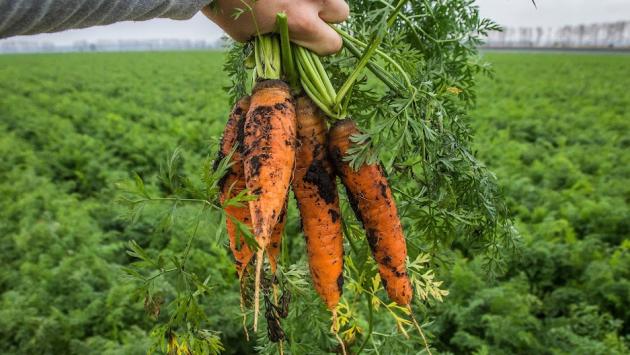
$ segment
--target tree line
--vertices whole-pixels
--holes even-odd
[[[499,31],[494,31],[489,33],[487,38],[486,47],[538,47],[543,48],[548,47],[571,48],[626,48],[630,47],[630,21],[621,21],[611,23],[571,25],[559,27],[506,27]]]

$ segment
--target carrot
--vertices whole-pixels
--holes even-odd
[[[337,122],[331,129],[329,133],[329,150],[337,172],[341,179],[346,189],[349,201],[358,220],[362,222],[373,256],[377,263],[383,285],[391,299],[400,305],[408,305],[412,297],[412,289],[406,268],[406,261],[407,253],[405,240],[401,224],[393,197],[382,167],[378,164],[364,165],[357,171],[353,170],[343,158],[351,145],[350,136],[360,132],[354,122],[348,118]]]
[[[246,116],[243,134],[243,150],[244,164],[247,188],[256,198],[249,203],[254,233],[260,248],[256,256],[256,269],[254,303],[254,331],[256,331],[259,310],[260,288],[260,277],[263,261],[263,254],[270,241],[272,230],[279,218],[285,203],[295,163],[296,132],[295,111],[291,94],[287,84],[279,80],[267,80],[257,83],[252,92],[250,107]]]
[[[270,241],[268,245],[266,250],[268,255],[272,273],[275,274],[277,267],[279,256],[281,249],[282,236],[283,234],[286,220],[287,207],[285,203],[285,206],[282,210],[278,221],[273,230]]]
[[[243,154],[246,180],[249,191],[258,198],[249,202],[255,235],[263,248],[268,244],[272,229],[275,225],[285,204],[290,181],[292,176],[295,158],[296,132],[295,111],[288,85],[278,80],[267,80],[257,84],[252,93],[250,107],[246,117],[244,129]]]
[[[320,296],[330,310],[334,310],[338,303],[342,293],[343,280],[343,238],[338,195],[335,180],[334,169],[328,158],[326,147],[327,129],[323,114],[307,96],[301,96],[296,99],[296,113],[298,125],[298,136],[299,146],[297,150],[295,174],[292,186],[300,211],[303,230],[308,252],[309,266],[314,286]]]
[[[245,242],[233,218],[251,228],[251,218],[250,209],[248,204],[243,204],[239,206],[226,206],[225,209],[227,216],[226,221],[226,225],[229,238],[229,245],[235,260],[235,264],[239,279],[242,279],[243,273],[253,256],[253,252]],[[237,102],[232,111],[225,127],[221,141],[218,158],[215,162],[215,171],[217,165],[224,157],[228,155],[233,148],[238,143],[239,127],[242,129],[250,103],[250,97],[244,97]],[[246,188],[244,170],[241,152],[242,148],[240,144],[230,159],[232,164],[219,183],[221,204],[237,195]]]

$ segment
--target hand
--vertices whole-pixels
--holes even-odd
[[[285,12],[288,17],[288,24],[291,40],[295,43],[312,50],[320,55],[326,55],[338,52],[342,46],[342,38],[326,23],[339,23],[345,21],[349,15],[349,8],[346,2],[342,0],[259,0],[255,1],[247,0],[216,0],[210,5],[205,7],[202,11],[207,17],[218,25],[230,36],[237,41],[245,42],[258,33],[254,21],[254,16],[261,34],[275,31],[276,13]],[[237,19],[233,18],[238,9],[246,10]],[[253,13],[247,10],[245,2],[253,9]]]

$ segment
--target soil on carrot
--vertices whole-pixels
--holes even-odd
[[[340,294],[343,294],[343,285],[344,283],[343,272],[341,272],[338,277],[337,280],[337,284]]]
[[[314,159],[308,169],[304,177],[304,181],[312,184],[316,186],[319,196],[328,204],[334,203],[336,196],[336,190],[334,181],[326,169],[321,159]],[[316,146],[314,155],[316,155],[321,147],[322,146]]]
[[[337,223],[335,222],[339,219],[340,215],[337,211],[333,209],[329,209],[328,212],[328,213],[331,217],[332,223]]]

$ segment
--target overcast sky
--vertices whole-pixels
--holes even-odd
[[[476,0],[484,16],[488,17],[505,26],[534,26],[555,27],[559,26],[586,23],[612,22],[622,20],[630,20],[630,0],[536,0],[538,8],[534,7],[530,0]],[[197,40],[204,39],[212,41],[218,39],[221,35],[221,30],[201,15],[197,15],[188,21],[178,21],[159,19],[141,22],[126,22],[110,25],[78,30],[71,30],[59,33],[16,37],[12,40],[47,41],[62,45],[71,44],[75,41],[82,40],[94,41],[99,40],[175,38]]]

